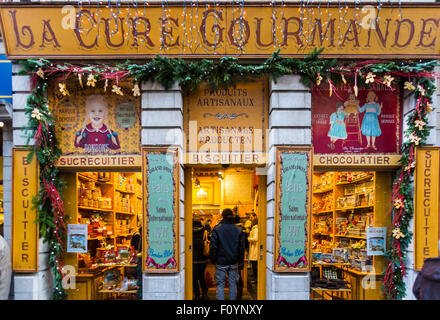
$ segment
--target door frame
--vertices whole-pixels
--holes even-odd
[[[184,252],[185,256],[185,300],[193,300],[193,287],[192,283],[193,277],[193,267],[192,250],[193,246],[192,227],[192,166],[184,166],[184,220],[185,248]],[[266,241],[267,199],[267,175],[258,175],[258,191],[259,195],[258,218],[258,245],[259,251],[258,268],[257,291],[257,300],[266,300],[266,258],[267,254]]]

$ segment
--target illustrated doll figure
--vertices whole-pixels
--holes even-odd
[[[366,112],[362,121],[361,130],[362,134],[366,136],[367,142],[366,148],[370,147],[377,151],[375,144],[376,137],[381,135],[381,131],[378,118],[381,112],[383,105],[382,103],[377,103],[377,94],[373,91],[369,91],[366,98],[366,102],[363,106],[359,108],[359,113]]]
[[[86,152],[95,153],[103,153],[108,152],[109,149],[119,149],[120,145],[117,132],[113,131],[107,126],[108,122],[108,110],[106,101],[104,97],[100,95],[91,95],[87,98],[86,105],[86,115],[84,121],[83,127],[81,131],[76,132],[75,147],[84,148]]]
[[[336,107],[336,111],[330,115],[330,129],[328,135],[330,138],[330,144],[328,145],[330,149],[334,150],[335,146],[335,142],[339,139],[343,140],[347,138],[347,134],[344,119],[348,115],[345,111],[342,103],[337,103]]]

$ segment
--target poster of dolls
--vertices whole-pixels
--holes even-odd
[[[400,93],[398,89],[392,90],[383,84],[376,84],[363,88],[359,88],[357,96],[353,91],[353,85],[348,84],[339,86],[332,90],[331,95],[327,84],[322,84],[319,91],[314,91],[312,95],[312,141],[315,153],[320,154],[371,154],[378,153],[395,154],[399,153],[401,142],[401,124],[402,118]]]
[[[140,121],[141,117],[140,102],[140,97],[133,96],[132,91],[133,83],[119,81],[122,95],[113,92],[110,85],[106,90],[98,84],[94,87],[83,85],[74,80],[66,83],[68,95],[64,95],[55,84],[50,92],[49,101],[50,109],[56,120],[56,135],[63,155],[135,155],[140,154]]]

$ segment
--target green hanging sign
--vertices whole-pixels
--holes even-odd
[[[310,237],[310,220],[312,153],[311,148],[277,147],[276,168],[276,195],[275,199],[276,213],[275,221],[276,225],[275,238],[274,271],[305,272],[310,270],[310,253],[309,249]]]
[[[143,272],[179,272],[179,252],[178,245],[179,233],[178,229],[179,209],[179,187],[180,183],[179,174],[179,165],[177,153],[177,149],[163,148],[143,148],[143,174],[144,210],[143,255]]]

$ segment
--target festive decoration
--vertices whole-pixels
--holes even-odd
[[[63,95],[69,94],[65,84],[70,78],[87,74],[87,86],[102,87],[105,93],[109,85],[116,94],[121,94],[117,81],[126,80],[133,80],[133,95],[140,96],[139,81],[150,81],[160,83],[166,90],[176,83],[186,92],[194,91],[204,82],[211,90],[234,86],[237,82],[258,80],[265,76],[275,81],[283,75],[298,74],[302,83],[317,92],[322,81],[327,81],[331,88],[341,82],[354,81],[353,91],[357,96],[358,86],[367,86],[371,83],[379,82],[388,86],[405,84],[405,88],[415,95],[417,103],[413,111],[407,115],[407,127],[402,148],[401,169],[398,171],[392,194],[392,222],[394,233],[391,246],[387,253],[389,262],[384,279],[384,291],[390,299],[402,299],[405,295],[405,285],[403,279],[405,272],[406,251],[411,237],[409,223],[413,214],[412,191],[412,176],[415,162],[414,158],[415,146],[425,144],[429,131],[427,115],[432,109],[432,97],[435,90],[433,68],[437,65],[436,61],[412,61],[402,62],[369,60],[364,62],[349,63],[343,62],[337,63],[336,59],[321,59],[319,56],[323,49],[315,49],[303,59],[281,58],[278,51],[260,65],[241,65],[236,58],[223,57],[216,61],[204,59],[195,61],[159,56],[145,64],[135,64],[127,62],[115,65],[88,65],[56,64],[44,59],[33,59],[23,62],[25,69],[23,73],[32,75],[32,93],[27,101],[26,112],[29,118],[29,138],[35,141],[33,148],[40,163],[40,195],[34,202],[38,210],[41,236],[49,243],[50,253],[50,263],[54,276],[54,299],[62,299],[67,296],[61,284],[63,274],[61,256],[64,244],[64,211],[60,193],[62,184],[57,175],[56,163],[61,153],[58,147],[54,133],[54,121],[48,109],[46,96],[47,80],[62,79],[58,86]],[[365,83],[357,83],[357,77],[365,78]],[[239,17],[244,17],[244,13],[239,13]]]

